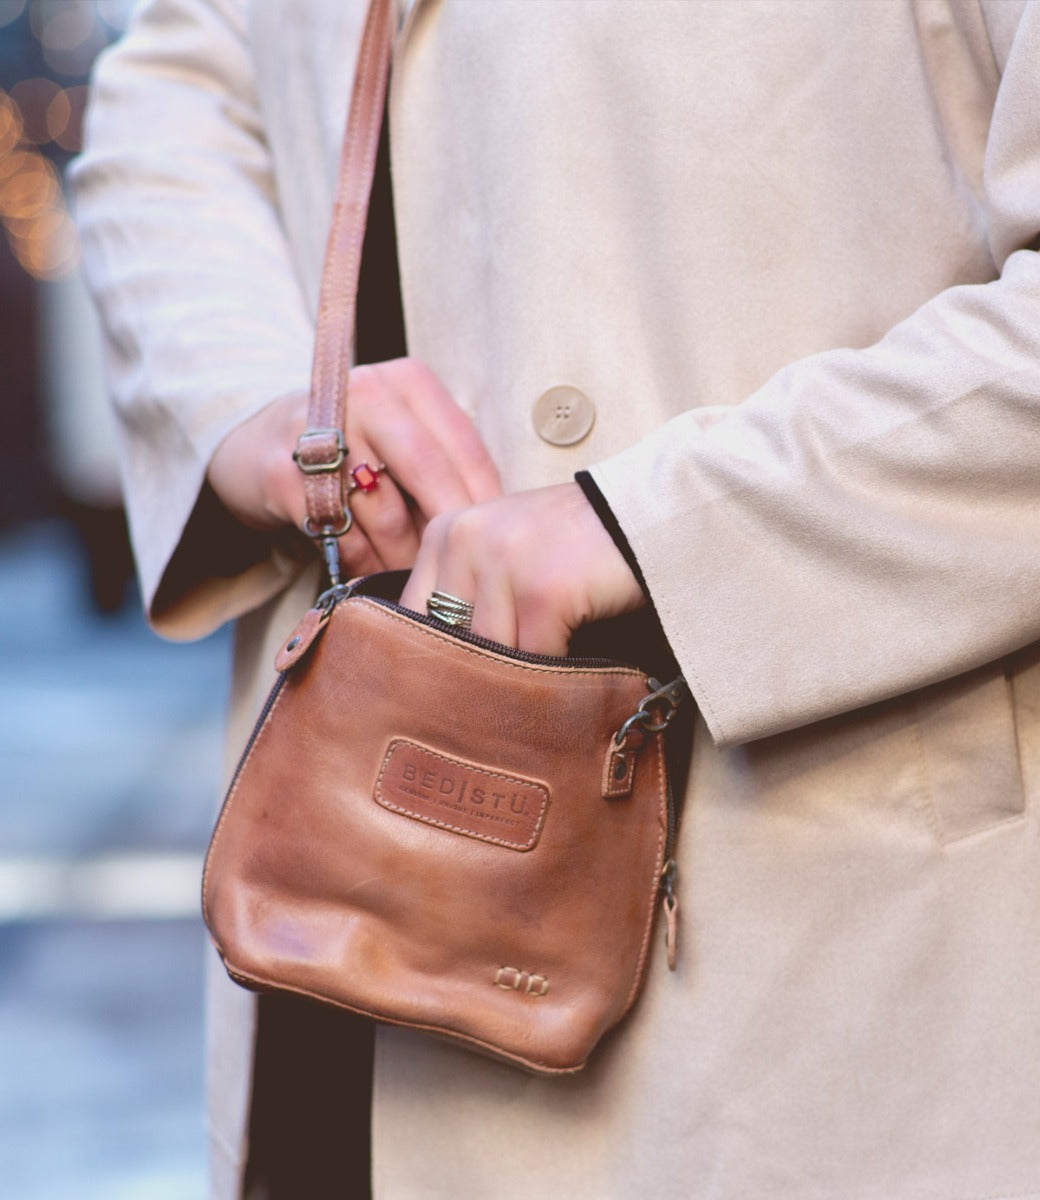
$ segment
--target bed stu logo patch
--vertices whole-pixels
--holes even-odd
[[[541,833],[550,799],[548,788],[541,782],[500,772],[492,768],[450,757],[406,739],[394,739],[389,745],[375,788],[374,799],[383,807],[446,830],[524,852],[534,847]]]

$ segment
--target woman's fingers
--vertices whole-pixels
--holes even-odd
[[[518,623],[519,617],[515,595],[508,579],[504,574],[483,570],[470,584],[474,610],[471,628],[474,633],[506,646],[516,647],[521,644]],[[555,638],[551,643],[543,640],[533,643],[543,647],[539,652],[566,654],[566,638],[561,647]]]
[[[469,504],[481,503],[501,495],[501,485],[498,472],[474,424],[430,368],[418,360],[406,358],[382,364],[380,369],[394,378],[400,393],[409,405],[416,420],[432,437],[464,487]]]
[[[641,589],[614,543],[575,483],[511,495],[470,509],[437,517],[426,529],[412,574],[402,596],[403,605],[421,612],[434,589],[473,603],[472,632],[526,651],[564,655],[573,632],[580,624],[634,609],[645,602]]]
[[[431,432],[451,466],[457,472],[466,491],[469,504],[478,504],[492,499],[503,493],[498,471],[484,443],[471,419],[458,405],[433,373],[422,364],[412,360],[402,360],[402,366],[407,373],[406,395],[418,420]]]
[[[423,612],[430,592],[439,589],[475,603],[473,630],[498,642],[555,653],[563,652],[574,621],[568,590],[543,586],[551,565],[541,544],[560,514],[526,499],[518,508],[502,501],[498,473],[475,427],[429,369],[411,359],[355,368],[350,376],[346,433],[351,474],[344,476],[344,497],[353,525],[337,542],[343,578],[416,565],[403,602]],[[307,396],[298,392],[275,401],[230,432],[211,459],[207,478],[224,504],[242,523],[264,529],[303,525],[306,518],[304,480],[291,455],[307,423]]]
[[[403,606],[425,613],[428,598],[436,591],[474,605],[471,632],[509,646],[517,646],[516,605],[508,574],[504,571],[487,570],[485,559],[488,543],[484,536],[483,513],[479,507],[435,518],[427,528],[414,567],[401,599]]]
[[[428,368],[414,360],[403,359],[354,369],[350,375],[345,431],[351,468],[381,468],[372,487],[352,486],[364,473],[344,480],[345,499],[353,518],[352,528],[338,541],[344,576],[412,566],[424,527],[432,516],[471,506],[501,493],[497,471],[474,425]],[[288,524],[301,528],[307,515],[303,476],[291,456],[307,423],[308,394],[300,392],[280,397],[230,431],[214,453],[207,472],[208,481],[229,512],[249,527],[276,530]]]
[[[360,457],[347,477],[344,500],[353,520],[352,528],[340,541],[340,557],[344,572],[352,576],[377,570],[405,569],[412,566],[419,546],[421,530],[414,510],[405,499],[389,472],[370,451],[367,457]]]
[[[280,397],[229,431],[213,453],[207,471],[209,485],[231,514],[248,527],[260,529],[277,529],[289,523],[300,528],[305,512],[301,475],[291,457],[296,440],[306,421],[307,395],[301,392]]]
[[[348,439],[360,437],[389,469],[397,482],[413,499],[424,519],[498,496],[501,490],[496,469],[474,426],[429,369],[414,360],[404,359],[355,369],[351,374],[348,408]]]

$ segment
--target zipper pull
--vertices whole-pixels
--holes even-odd
[[[626,798],[632,793],[637,759],[646,741],[646,735],[665,731],[685,695],[685,680],[680,677],[665,685],[652,677],[647,680],[649,693],[639,704],[636,711],[626,718],[609,743],[602,776],[602,794],[604,799]]]
[[[662,869],[660,882],[666,926],[665,937],[668,967],[673,972],[677,967],[678,932],[678,902],[676,894],[677,865],[674,859],[669,858]]]

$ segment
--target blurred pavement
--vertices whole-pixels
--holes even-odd
[[[197,912],[200,861],[217,803],[229,640],[224,632],[195,645],[166,645],[148,631],[134,606],[114,618],[90,613],[71,531],[61,523],[44,523],[0,534],[0,1195],[33,1200],[202,1200],[205,1189],[202,999],[203,928]]]

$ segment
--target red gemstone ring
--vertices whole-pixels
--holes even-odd
[[[375,489],[378,485],[380,474],[386,470],[385,463],[373,468],[366,462],[361,462],[350,471],[351,481],[346,490],[346,494],[348,498],[356,491],[367,493]]]

